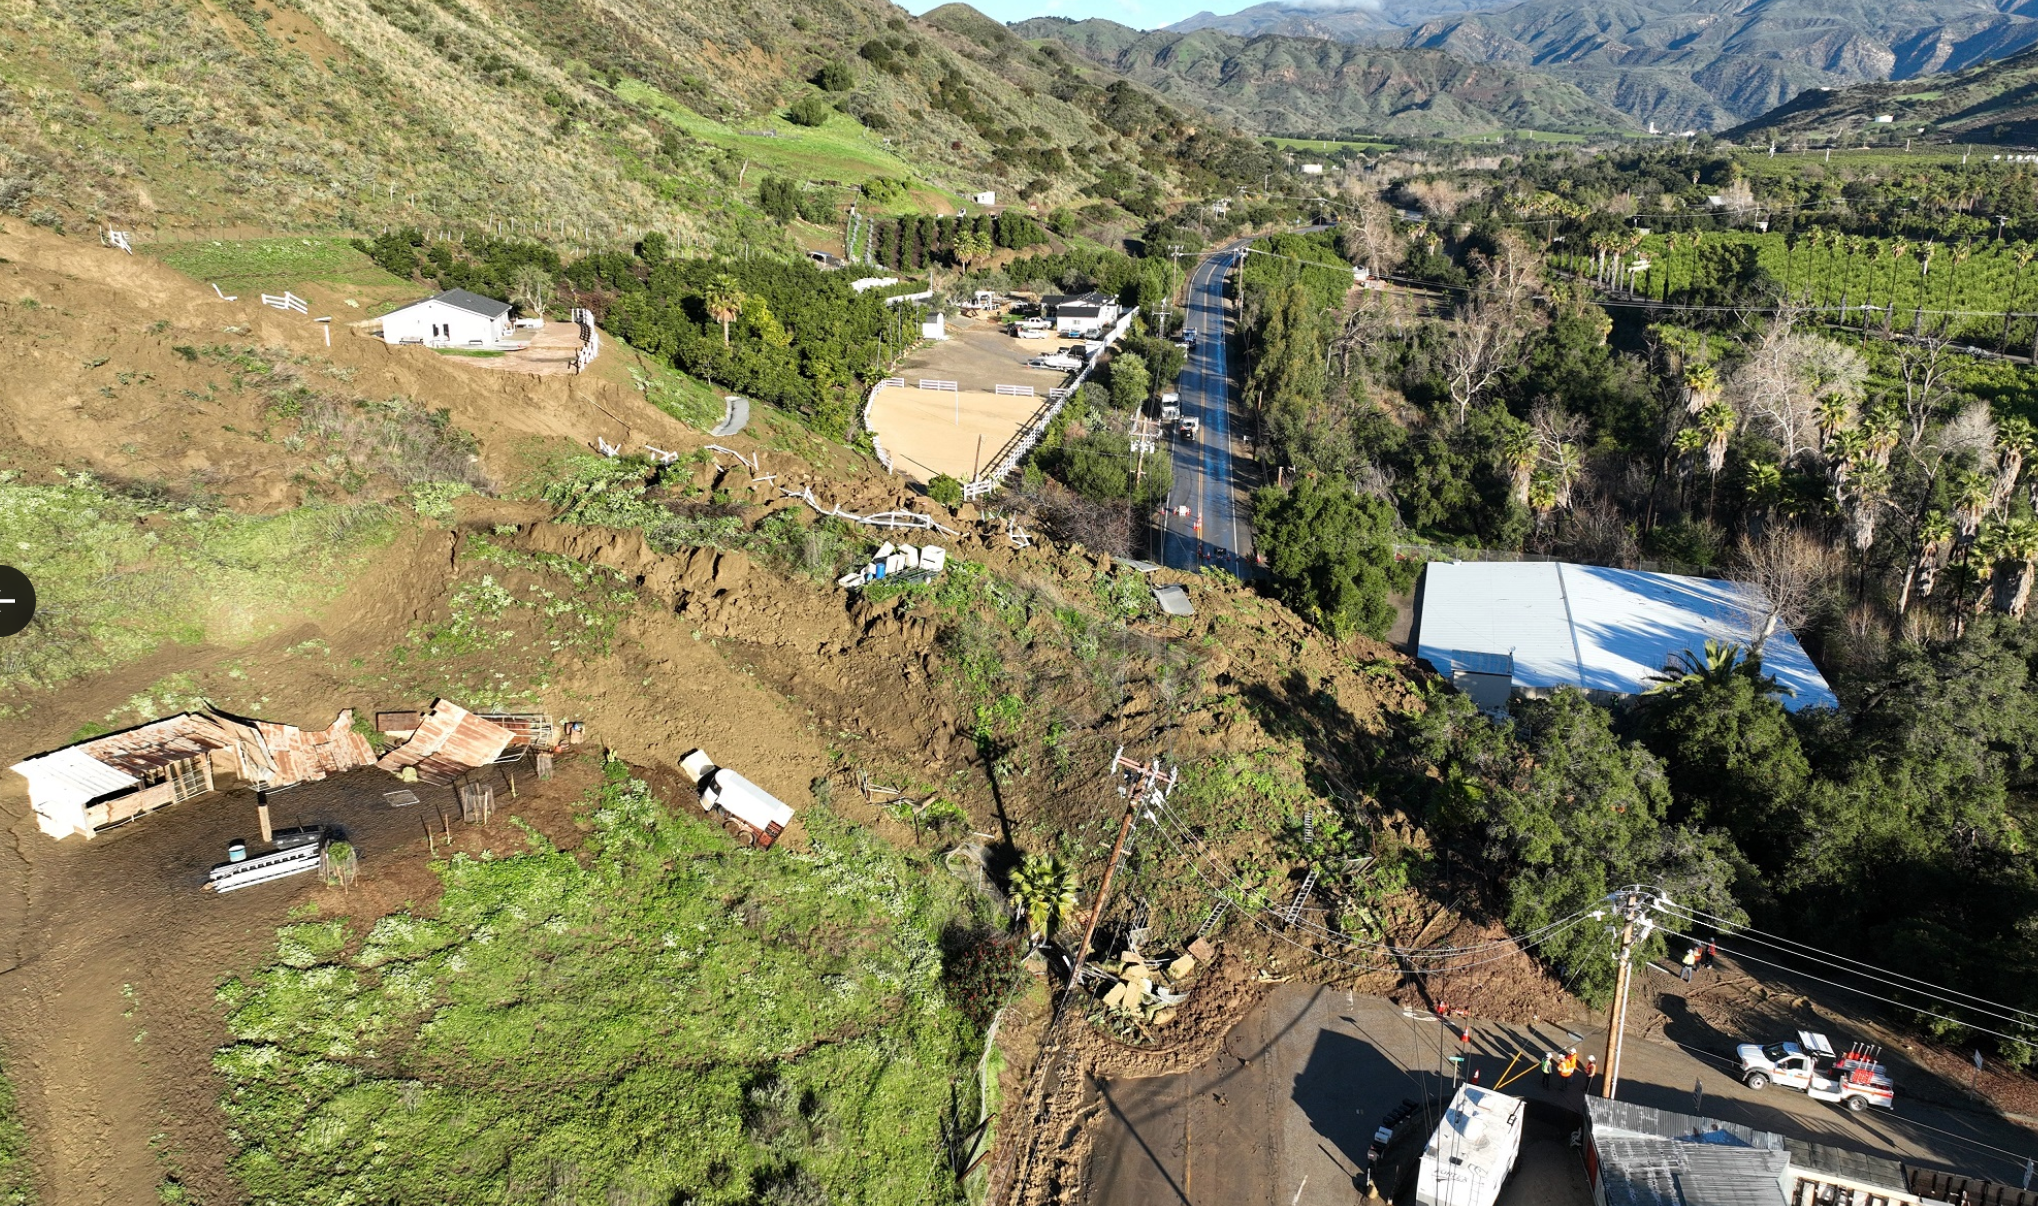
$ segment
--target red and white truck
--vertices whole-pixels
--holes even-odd
[[[1894,1108],[1894,1086],[1885,1066],[1876,1060],[1879,1049],[1857,1042],[1837,1056],[1826,1035],[1800,1030],[1797,1043],[1742,1044],[1737,1048],[1742,1082],[1757,1091],[1771,1084],[1801,1091],[1816,1100],[1840,1103],[1852,1112],[1861,1112],[1872,1106],[1888,1109]]]

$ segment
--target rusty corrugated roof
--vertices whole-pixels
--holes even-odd
[[[352,730],[353,712],[345,708],[325,731],[308,731],[287,725],[258,721],[257,727],[276,764],[280,786],[319,779],[372,764],[376,758],[366,739]]]
[[[375,765],[394,774],[406,767],[415,767],[421,779],[436,783],[447,783],[467,771],[490,765],[512,743],[512,731],[475,715],[451,701],[439,699],[423,718],[412,738],[388,752]]]
[[[385,711],[375,713],[375,725],[376,731],[384,734],[411,733],[415,732],[422,720],[422,714],[416,711]]]

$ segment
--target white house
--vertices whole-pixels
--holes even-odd
[[[1325,172],[1323,165],[1319,163],[1303,163],[1300,169],[1303,175],[1321,175]]]
[[[973,195],[972,202],[980,206],[992,206],[996,204],[996,193],[992,191],[983,191]]]
[[[390,344],[416,343],[432,347],[464,347],[497,348],[509,342],[512,331],[509,304],[460,289],[452,289],[393,311],[382,318],[383,339]]]
[[[1078,295],[1051,295],[1042,299],[1042,308],[1053,320],[1058,334],[1090,336],[1110,328],[1123,311],[1115,300],[1100,292],[1090,292]]]

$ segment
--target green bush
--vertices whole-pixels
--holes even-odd
[[[789,120],[798,125],[809,127],[821,127],[835,111],[833,106],[819,96],[810,94],[802,97],[791,105],[786,115]]]
[[[956,479],[945,474],[935,476],[928,484],[927,496],[935,502],[950,507],[959,507],[964,500],[963,484]]]
[[[847,92],[855,87],[856,77],[852,68],[846,63],[838,59],[830,59],[816,75],[813,82],[827,92]]]
[[[33,1206],[35,1198],[26,1131],[16,1117],[13,1089],[4,1076],[0,1076],[0,1206]]]

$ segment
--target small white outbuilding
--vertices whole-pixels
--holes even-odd
[[[509,342],[512,332],[509,304],[461,289],[452,289],[400,308],[382,317],[382,333],[386,344],[421,344],[431,347],[497,348]]]

